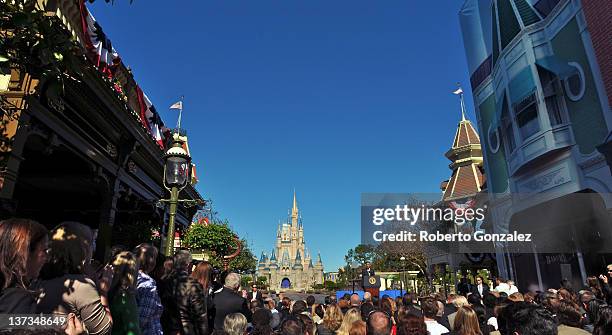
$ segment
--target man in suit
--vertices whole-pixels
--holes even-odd
[[[476,283],[472,288],[472,293],[477,293],[482,297],[484,297],[489,291],[490,290],[488,285],[484,283],[484,280],[482,276],[478,275],[477,277],[476,275]]]
[[[214,330],[223,330],[223,323],[226,315],[234,313],[241,313],[246,317],[248,322],[251,322],[252,318],[252,314],[248,306],[247,300],[237,293],[240,286],[240,276],[235,273],[229,273],[225,279],[224,286],[220,292],[216,293],[213,300],[214,316]]]
[[[362,277],[369,276],[374,276],[375,274],[374,270],[371,267],[371,266],[370,262],[366,262],[366,263],[363,269],[362,270]]]
[[[249,302],[256,301],[254,300],[260,301],[263,306],[263,299],[262,294],[259,290],[258,292],[258,288],[256,284],[253,284],[252,287],[252,291],[247,294],[247,298]]]

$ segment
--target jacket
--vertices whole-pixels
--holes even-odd
[[[207,314],[207,303],[203,289],[200,283],[193,279],[185,272],[178,272],[163,280],[160,286],[160,297],[164,310],[161,318],[161,322],[164,334],[201,335],[207,335],[209,332]]]
[[[252,314],[247,304],[247,300],[232,290],[224,286],[220,292],[216,293],[213,299],[213,307],[215,315],[214,322],[214,329],[219,330],[223,329],[224,318],[229,314],[236,313],[241,313],[246,317],[248,322],[252,322]]]

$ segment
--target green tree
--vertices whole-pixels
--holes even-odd
[[[196,223],[191,225],[186,232],[184,238],[184,242],[189,249],[193,251],[203,250],[209,254],[211,258],[209,260],[214,267],[223,268],[223,257],[234,253],[238,246],[236,234],[231,229],[227,221],[222,223],[205,225]],[[241,250],[237,256],[229,262],[229,269],[233,271],[242,273],[255,270],[257,262],[253,254],[249,248],[246,240],[240,240]]]

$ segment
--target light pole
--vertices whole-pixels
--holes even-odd
[[[400,259],[400,260],[402,264],[402,272],[400,276],[400,279],[401,291],[403,297],[403,284],[402,275],[405,279],[405,260],[406,260],[405,256],[401,256]],[[407,288],[406,286],[406,290],[407,292]]]
[[[175,225],[175,219],[178,203],[183,202],[189,205],[194,205],[202,203],[198,200],[178,200],[179,192],[186,187],[191,175],[191,158],[187,152],[183,148],[183,142],[180,138],[179,133],[173,135],[173,144],[164,155],[164,178],[163,182],[164,186],[170,193],[170,199],[161,199],[160,202],[167,202],[170,204],[169,211],[169,222],[166,237],[166,244],[163,252],[167,256],[173,256]]]

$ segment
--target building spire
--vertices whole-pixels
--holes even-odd
[[[297,226],[298,222],[299,213],[297,204],[296,195],[295,189],[294,188],[293,201],[293,205],[291,211],[291,222],[292,226]]]

